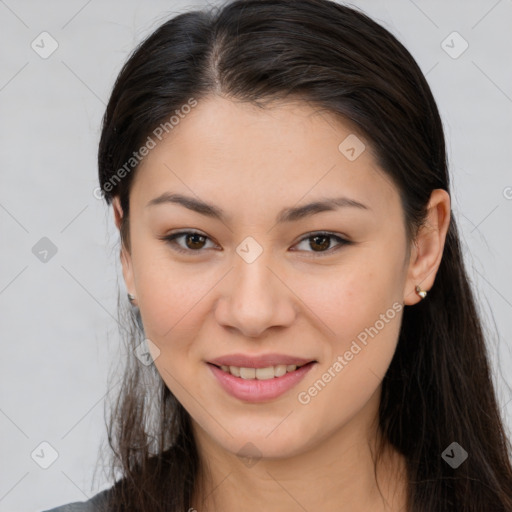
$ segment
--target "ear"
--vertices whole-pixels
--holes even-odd
[[[135,286],[133,271],[132,259],[129,250],[125,247],[124,243],[121,243],[120,256],[122,266],[122,270],[126,288],[128,293],[130,293],[136,297],[137,296]],[[121,227],[121,221],[123,217],[123,213],[120,201],[119,196],[115,196],[112,201],[114,213],[114,221],[119,231]]]
[[[443,189],[434,189],[429,200],[427,219],[424,226],[420,228],[412,247],[404,292],[404,304],[413,305],[422,300],[415,290],[417,284],[424,290],[429,291],[432,287],[442,258],[446,236],[449,227],[451,204],[450,197],[447,191]]]

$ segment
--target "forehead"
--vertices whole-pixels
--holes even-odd
[[[364,203],[382,214],[397,208],[398,192],[388,176],[377,166],[370,145],[351,123],[301,101],[280,102],[264,107],[215,96],[204,99],[179,120],[161,141],[153,137],[156,143],[138,168],[132,188],[132,195],[137,202],[147,202],[163,192],[184,192],[222,204],[230,203],[239,210],[250,208],[257,202],[273,209],[273,205],[288,205],[327,196],[344,195]]]

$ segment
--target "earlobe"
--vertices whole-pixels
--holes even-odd
[[[450,221],[450,197],[447,191],[443,189],[436,189],[432,192],[429,204],[427,218],[423,226],[419,229],[411,255],[404,292],[404,304],[409,305],[414,305],[424,298],[433,285],[439,266],[441,262]]]

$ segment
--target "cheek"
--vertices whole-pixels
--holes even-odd
[[[315,293],[308,295],[308,305],[334,333],[329,331],[329,344],[323,355],[322,366],[314,377],[301,386],[299,401],[307,407],[312,404],[309,410],[324,414],[329,418],[327,422],[333,428],[353,415],[371,398],[378,388],[388,368],[396,349],[403,309],[400,294],[402,277],[399,254],[378,256],[375,252],[369,258],[362,258],[355,264],[347,265],[332,274],[332,278],[322,282],[322,286],[315,289]]]
[[[328,278],[304,274],[296,283],[297,293],[318,320],[323,329],[342,349],[345,343],[354,338],[367,327],[371,326],[397,302],[401,301],[402,277],[400,265],[395,262],[399,261],[399,255],[380,255],[374,251],[370,254],[368,250],[368,254],[342,265],[330,268]]]
[[[197,386],[194,369],[199,366],[202,355],[199,351],[201,347],[195,342],[200,336],[200,330],[211,308],[208,298],[212,288],[219,279],[218,274],[207,270],[200,270],[194,265],[187,265],[171,262],[168,256],[160,257],[151,257],[151,264],[144,264],[142,257],[139,262],[137,287],[142,320],[146,337],[158,347],[159,353],[153,362],[166,385],[188,411],[195,406],[189,391]]]
[[[329,401],[341,396],[347,409],[369,398],[375,391],[386,372],[395,351],[400,328],[402,314],[401,289],[402,275],[400,255],[374,251],[366,257],[361,257],[358,262],[343,266],[328,280],[323,280],[322,285],[312,288],[314,292],[308,296],[307,304],[322,320],[329,342],[323,354],[324,358],[320,378],[326,372],[325,379],[330,389],[318,402],[329,408]],[[323,390],[321,382],[316,388]]]
[[[153,242],[153,249],[150,244],[134,256],[134,270],[139,304],[142,318],[146,333],[150,338],[150,334],[161,343],[166,343],[167,339],[183,339],[185,332],[199,325],[197,319],[198,315],[204,314],[202,307],[206,298],[219,278],[218,271],[208,266],[201,267],[200,264],[182,263],[173,260],[169,254],[170,249],[155,247]]]

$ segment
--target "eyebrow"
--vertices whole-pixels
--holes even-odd
[[[355,200],[345,197],[338,197],[334,198],[323,198],[299,207],[291,207],[283,209],[278,215],[276,219],[276,223],[280,223],[293,222],[318,213],[326,211],[333,211],[345,207],[351,207],[363,210],[371,211],[371,208]],[[146,207],[170,203],[181,205],[188,209],[209,217],[217,219],[223,222],[229,219],[225,212],[220,208],[192,197],[174,193],[166,192],[146,203]]]

